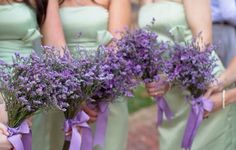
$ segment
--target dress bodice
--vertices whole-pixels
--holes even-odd
[[[33,47],[33,42],[41,36],[39,31],[35,13],[30,7],[23,3],[11,3],[13,4],[0,5],[0,37],[0,59],[4,60],[5,61],[10,62],[12,56],[16,51],[22,54],[22,55],[26,55],[30,53],[32,51]]]

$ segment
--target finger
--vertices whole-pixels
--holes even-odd
[[[27,123],[31,129],[32,125],[32,117],[30,117],[26,120],[27,122]]]
[[[149,95],[157,95],[164,94],[166,92],[164,91],[153,91],[155,92],[150,92]]]
[[[65,136],[71,136],[72,132],[73,131],[69,131],[65,133]]]
[[[209,98],[213,93],[214,89],[212,88],[210,88],[204,95],[204,97]]]
[[[150,96],[164,96],[165,92],[163,91],[158,91],[160,92],[156,92],[150,93]]]
[[[83,107],[83,110],[91,117],[97,117],[98,113],[95,108],[94,110],[86,106],[87,107]]]
[[[79,126],[77,126],[77,129],[79,133],[82,133],[82,128]]]
[[[0,128],[1,133],[7,136],[9,136],[8,130],[6,126],[2,124],[1,123]]]
[[[165,91],[166,87],[164,86],[160,86],[162,87],[154,88],[150,88],[146,90],[150,93],[162,91]]]
[[[202,118],[207,119],[209,116],[209,112],[205,111],[204,113],[204,117]]]
[[[156,82],[150,82],[152,83],[147,83],[145,84],[146,88],[155,88],[157,84]]]
[[[208,119],[210,117],[208,116],[204,116],[203,119]]]
[[[89,123],[93,123],[97,121],[97,118],[95,117],[91,117],[88,122]]]

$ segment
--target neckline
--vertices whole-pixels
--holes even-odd
[[[11,2],[13,3],[0,4],[0,7],[6,7],[16,5],[25,5],[25,3],[21,2],[23,3],[18,2],[20,3],[16,2]]]
[[[179,2],[175,1],[165,0],[160,0],[162,1],[151,3],[147,3],[142,6],[140,7],[142,7],[150,5],[158,5],[166,3],[178,4],[176,5],[182,6],[183,4]]]
[[[67,10],[72,9],[80,9],[93,8],[98,8],[108,11],[107,9],[101,6],[93,5],[88,5],[86,6],[64,6],[60,8],[60,10],[64,10],[69,9]]]

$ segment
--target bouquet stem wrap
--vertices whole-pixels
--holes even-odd
[[[11,143],[16,150],[31,150],[32,148],[32,134],[27,122],[25,120],[19,127],[13,128],[8,127],[8,131],[10,135],[8,137],[9,142]]]
[[[163,116],[165,115],[168,120],[172,120],[171,119],[173,116],[173,114],[169,106],[168,105],[168,104],[163,96],[156,96],[155,98],[157,106],[157,123],[159,127],[161,125],[163,120]]]
[[[106,131],[107,127],[108,119],[109,111],[108,106],[109,104],[104,102],[103,104],[103,102],[99,104],[100,111],[100,115],[99,113],[96,123],[96,129],[94,137],[94,146],[97,145],[103,146],[105,142]]]
[[[71,131],[72,129],[72,133],[71,137],[67,136],[65,138],[66,141],[70,141],[70,143],[69,150],[92,150],[92,133],[90,127],[87,123],[88,119],[89,121],[89,116],[84,112],[82,111],[77,114],[77,116],[73,119],[69,119],[65,121],[64,125],[64,129],[65,133]],[[81,129],[81,134],[79,133],[78,128],[79,126]]]
[[[203,121],[204,113],[205,110],[209,112],[213,109],[213,102],[203,97],[200,97],[191,101],[191,110],[187,123],[184,134],[182,141],[182,148],[184,148],[186,150],[190,150],[193,142],[193,140],[202,121]]]

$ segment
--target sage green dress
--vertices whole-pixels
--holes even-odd
[[[105,8],[98,6],[84,6],[82,7],[64,7],[60,9],[60,13],[65,35],[66,40],[69,48],[71,52],[74,57],[79,57],[81,53],[78,53],[77,48],[76,48],[78,44],[85,49],[88,54],[93,54],[100,43],[101,44],[108,44],[113,36],[107,31],[108,25],[108,12]],[[126,150],[127,133],[128,125],[128,114],[127,105],[126,101],[121,98],[120,97],[119,102],[109,105],[110,112],[108,122],[108,126],[106,136],[105,144],[104,148],[100,148],[99,146],[95,146],[94,150]],[[40,130],[39,136],[46,137],[43,139],[39,140],[33,144],[35,144],[34,150],[58,150],[62,149],[63,141],[64,140],[63,135],[62,129],[64,117],[62,113],[54,112],[55,113],[45,113],[38,116],[35,120],[42,123],[37,128],[41,130],[44,127],[46,127],[43,134]],[[81,34],[80,38],[77,34]]]
[[[22,55],[22,56],[27,55],[31,53],[33,49],[34,42],[41,38],[40,37],[40,32],[38,31],[38,27],[37,23],[36,16],[33,10],[23,3],[14,3],[10,4],[0,5],[0,59],[10,63],[12,62],[12,57],[16,51]]]
[[[36,15],[34,11],[24,3],[10,3],[12,4],[0,5],[0,59],[8,63],[12,63],[12,56],[17,52],[21,54],[21,56],[26,56],[30,54],[33,50],[39,48],[39,47],[35,45],[40,45],[41,34],[40,33],[38,29],[38,23],[37,25]],[[33,139],[38,137],[38,135],[33,134]],[[33,132],[37,131],[37,129],[35,129],[33,124]],[[39,138],[44,138],[43,136]]]
[[[17,52],[20,53],[22,57],[23,56],[27,55],[31,52],[33,48],[34,42],[40,40],[40,36],[41,36],[38,30],[38,27],[35,14],[33,10],[24,4],[22,3],[11,3],[13,4],[8,4],[0,5],[0,60],[2,60],[8,63],[12,63],[12,57],[16,51]],[[7,114],[0,114],[0,120],[4,122],[6,122],[7,118],[6,119]],[[0,97],[0,109],[3,110],[5,105],[1,105],[3,102],[1,95]]]
[[[155,22],[150,28],[158,34],[160,39],[164,41],[170,41],[177,40],[178,42],[182,42],[187,41],[191,39],[192,35],[186,20],[183,4],[171,1],[160,1],[162,2],[146,4],[142,7],[139,13],[139,26],[144,27],[151,24],[151,21],[155,18]],[[236,105],[230,105],[223,110],[210,114],[209,118],[204,120],[201,125],[194,140],[192,147],[192,150],[232,150],[236,149]],[[160,142],[160,150],[181,150],[181,142],[183,135],[185,126],[187,121],[190,108],[189,104],[185,100],[184,98],[186,91],[181,91],[181,89],[177,87],[173,87],[166,95],[167,101],[171,109],[174,113],[174,116],[171,122],[169,122],[165,119],[162,126],[159,127]],[[222,72],[223,68],[221,62],[218,62],[219,66],[215,70],[215,74],[218,75]],[[213,55],[217,57],[215,53]]]

